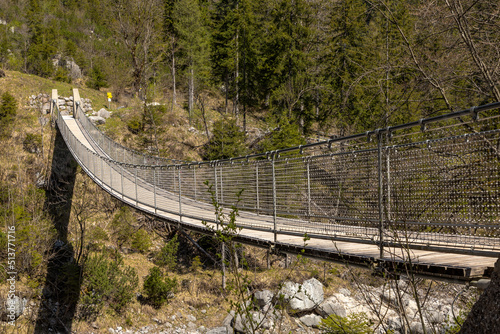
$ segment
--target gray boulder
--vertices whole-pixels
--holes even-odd
[[[333,314],[339,316],[344,317],[348,316],[347,315],[346,311],[343,305],[339,303],[335,297],[330,297],[322,302],[315,310],[319,315],[326,318],[327,317]]]
[[[93,123],[98,124],[103,124],[107,121],[102,117],[98,116],[89,116],[89,118]]]
[[[15,296],[12,298],[8,298],[3,302],[1,304],[0,319],[7,322],[14,321],[20,316],[21,316],[27,303],[27,299],[23,298],[22,300],[19,296]]]
[[[258,306],[261,308],[263,308],[267,305],[271,303],[273,297],[273,293],[271,291],[267,290],[261,290],[263,291],[258,291],[254,293],[254,298],[257,305]]]
[[[227,327],[223,326],[225,327],[218,327],[211,329],[206,332],[206,334],[232,334],[233,332],[233,330],[231,328],[230,331]]]
[[[296,312],[310,311],[317,307],[324,299],[323,284],[314,278],[311,279],[307,280],[301,285],[290,281],[285,282],[279,293],[289,305],[290,309]]]
[[[268,329],[272,328],[274,326],[274,322],[270,319],[265,317],[262,313],[254,311],[250,313],[251,317],[250,322],[246,314],[240,315],[242,314],[237,314],[235,318],[234,317],[233,327],[236,332],[247,333],[252,333],[252,329],[254,330],[259,328]]]
[[[308,327],[312,327],[317,328],[320,326],[322,318],[319,316],[315,314],[310,314],[300,317],[299,319],[302,323]]]
[[[97,114],[98,116],[103,118],[106,119],[110,117],[110,112],[104,108],[101,108],[98,112]]]

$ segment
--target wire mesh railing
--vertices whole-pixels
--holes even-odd
[[[450,114],[352,136],[262,154],[217,161],[176,164],[165,164],[165,160],[153,160],[137,154],[128,156],[119,145],[110,144],[109,139],[93,126],[82,112],[77,115],[78,120],[107,156],[100,154],[77,138],[66,123],[75,119],[65,119],[58,113],[59,128],[75,157],[90,176],[107,191],[124,202],[148,212],[179,221],[184,217],[192,220],[219,223],[212,207],[212,198],[227,209],[237,203],[240,210],[237,225],[244,228],[273,232],[275,243],[282,234],[301,235],[307,234],[312,237],[378,244],[382,253],[384,247],[404,244],[411,248],[438,250],[495,256],[500,252],[500,117],[498,110],[500,102]],[[213,186],[210,193],[206,184]]]
[[[172,164],[185,163],[186,161],[179,160],[147,155],[123,146],[110,138],[97,128],[97,126],[87,117],[80,104],[76,104],[76,113],[75,117],[80,121],[80,124],[90,136],[91,138],[108,157],[116,161],[130,164],[151,165],[168,165]]]

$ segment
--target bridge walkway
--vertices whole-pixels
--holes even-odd
[[[239,231],[235,239],[243,243],[264,248],[272,248],[276,251],[292,254],[301,254],[308,257],[359,266],[371,267],[376,266],[383,267],[389,270],[403,269],[409,258],[412,262],[411,271],[418,275],[460,281],[468,281],[489,276],[496,260],[494,257],[472,256],[465,254],[454,254],[418,249],[403,249],[396,247],[385,247],[382,258],[375,237],[372,244],[356,242],[352,240],[352,235],[343,236],[335,226],[320,224],[312,224],[306,230],[302,221],[277,217],[277,227],[287,225],[278,235],[274,233],[273,217],[240,210],[238,220],[238,226],[247,226]],[[181,224],[183,228],[203,233],[212,233],[209,229],[218,229],[213,205],[187,198],[181,198],[177,195],[152,185],[134,175],[133,171],[108,161],[109,175],[100,174],[95,174],[74,154],[76,159],[94,181],[106,191],[123,202],[144,212],[175,224]],[[100,155],[104,155],[91,140],[79,121],[70,116],[62,116],[63,121],[74,136],[90,151]],[[308,233],[311,239],[304,241],[303,233]],[[322,229],[322,236],[315,237],[318,231],[317,227]],[[104,159],[95,159],[94,163],[106,163]],[[154,197],[155,206],[144,203],[152,203]],[[136,199],[149,199],[140,202]],[[335,239],[328,237],[329,233]],[[293,234],[295,224],[297,228]],[[366,227],[362,230],[366,234]]]

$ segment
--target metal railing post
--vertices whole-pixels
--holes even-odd
[[[275,165],[275,158],[276,154],[274,151],[272,154],[272,182],[273,202],[273,221],[274,243],[278,242],[277,241],[277,197],[276,186]]]
[[[306,167],[307,173],[307,215],[310,221],[311,217],[311,200],[310,181],[310,161],[311,160],[307,159]]]
[[[154,207],[155,215],[157,212],[157,199],[156,182],[156,167],[153,167],[153,176],[154,194]]]
[[[223,166],[221,166],[220,171],[220,182],[219,180],[220,186],[220,203],[222,204],[224,201],[223,183]]]
[[[113,169],[111,165],[111,162],[109,165],[110,171],[109,176],[110,174],[110,190],[111,194],[113,192],[112,183],[112,177],[113,177],[112,173]]]
[[[256,206],[257,214],[259,214],[260,203],[259,198],[259,172],[258,165],[256,162]]]
[[[214,163],[214,173],[215,197],[216,202],[218,202],[218,194],[217,177],[217,163]],[[217,231],[219,228],[219,221],[218,210],[216,210],[216,225]]]
[[[138,206],[138,198],[137,181],[137,171],[138,169],[136,165],[135,168],[135,192],[136,206]]]
[[[384,229],[384,224],[383,205],[382,200],[383,202],[383,190],[382,167],[382,136],[381,132],[377,132],[378,150],[378,197],[379,219],[379,244],[380,258],[383,258],[384,254],[384,235],[383,237]]]
[[[179,197],[179,222],[182,223],[182,203],[181,199],[182,194],[181,179],[181,168],[179,165],[178,170],[178,179]]]
[[[100,175],[102,182],[103,185],[105,185],[104,178],[104,164],[102,156],[100,159],[101,161],[101,172],[100,174],[102,175]]]
[[[193,168],[193,179],[194,195],[194,199],[197,200],[197,190],[196,173],[196,165],[194,165]]]
[[[124,198],[124,189],[123,174],[123,166],[122,164],[120,165],[121,171],[121,187],[122,201]]]

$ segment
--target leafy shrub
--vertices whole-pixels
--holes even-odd
[[[72,80],[71,79],[69,72],[66,68],[61,67],[57,67],[57,68],[54,75],[54,80],[61,82],[67,83],[71,83]]]
[[[104,73],[101,69],[100,66],[94,66],[91,71],[89,75],[89,78],[86,83],[87,87],[97,90],[98,90],[102,87],[108,87],[108,83],[106,77]]]
[[[140,119],[136,118],[133,118],[127,122],[127,126],[128,130],[134,134],[137,134],[143,131],[144,126]]]
[[[238,127],[235,120],[227,119],[229,120],[221,120],[214,123],[213,128],[213,134],[206,146],[204,157],[205,159],[212,160],[223,159],[245,155],[247,151],[245,142],[246,136],[244,132]]]
[[[40,134],[36,134],[28,133],[23,141],[23,149],[28,152],[31,153],[38,153],[42,144],[42,138]]]
[[[112,221],[111,225],[116,241],[120,247],[127,245],[130,241],[131,237],[133,234],[133,227],[132,225],[135,220],[132,212],[130,208],[124,205],[115,215]]]
[[[167,268],[171,270],[175,268],[177,263],[177,255],[179,243],[177,239],[177,234],[163,246],[156,256],[155,263],[160,266]]]
[[[320,327],[323,333],[328,334],[368,334],[373,332],[368,321],[366,319],[365,315],[361,313],[362,314],[353,314],[347,317],[343,317],[336,315],[331,315],[327,318],[322,320]]]
[[[120,313],[129,302],[133,299],[134,291],[138,285],[138,277],[135,269],[124,265],[122,257],[118,256],[114,259],[110,258],[110,252],[104,252],[88,258],[84,265],[83,275],[82,294],[80,300],[79,316],[84,319],[95,319],[100,312],[103,306],[107,304],[117,312]]]
[[[297,124],[288,122],[287,120],[283,120],[279,122],[277,129],[272,131],[270,135],[259,143],[259,151],[263,152],[276,150],[306,144],[306,142],[302,135],[300,134],[300,130]]]
[[[168,277],[163,278],[163,273],[159,267],[154,267],[150,269],[149,274],[146,278],[144,282],[143,288],[149,302],[152,306],[156,308],[160,308],[171,297],[174,290],[177,286],[177,282],[176,278],[171,279]]]
[[[199,256],[195,256],[192,260],[190,268],[191,271],[196,274],[200,269],[202,266],[202,264]]]
[[[91,233],[91,240],[100,241],[109,241],[109,237],[107,233],[103,228],[99,226],[95,226]]]
[[[4,135],[8,135],[10,133],[10,129],[9,125],[14,119],[17,113],[17,102],[14,96],[8,92],[2,94],[0,101],[0,134]]]
[[[144,253],[148,251],[152,244],[151,239],[148,233],[144,230],[140,229],[135,233],[133,235],[131,244],[132,248],[142,253]]]
[[[0,106],[0,118],[14,117],[17,113],[17,102],[14,96],[8,92],[4,92],[6,93],[3,93],[0,99],[1,99]]]

